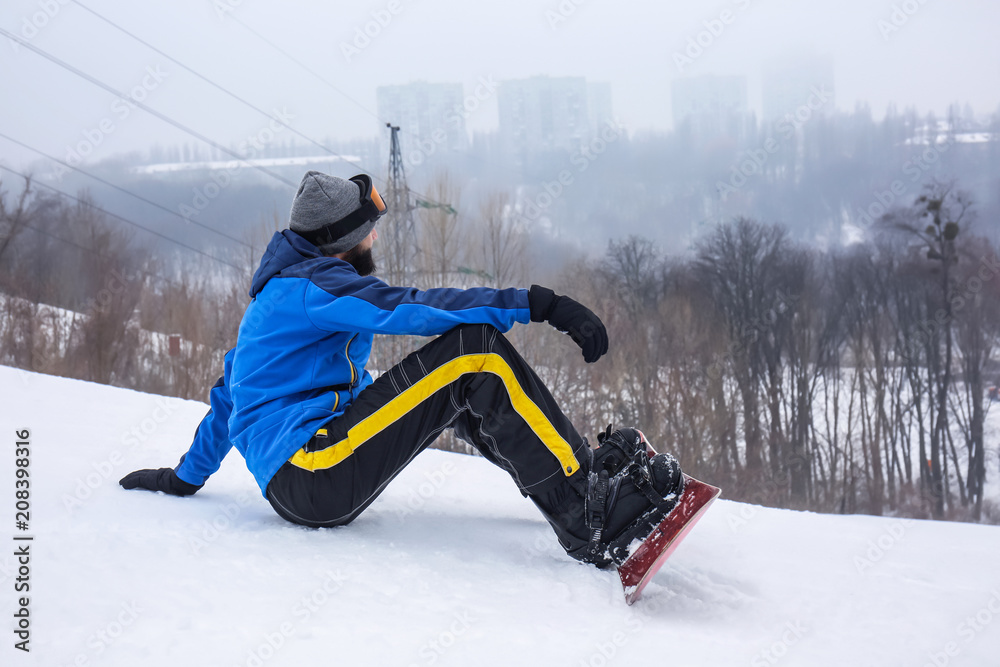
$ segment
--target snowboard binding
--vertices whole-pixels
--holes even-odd
[[[625,428],[613,432],[610,425],[598,438],[599,448],[587,451],[589,462],[575,484],[558,487],[544,496],[533,498],[549,521],[568,555],[575,559],[602,567],[615,566],[622,584],[627,604],[633,604],[641,595],[645,587],[720,494],[720,489],[683,474],[676,459],[668,454],[657,454],[639,429]]]
[[[646,586],[719,495],[720,489],[683,474],[675,458],[667,454],[657,454],[639,430],[627,428],[612,432],[610,426],[598,439],[600,444],[591,469],[586,500],[586,518],[592,536],[586,548],[586,558],[601,567],[615,564],[628,605],[638,600]],[[638,516],[621,528],[621,521],[638,512]]]
[[[610,423],[604,432],[599,433],[597,437],[599,445],[594,454],[594,469],[606,469],[612,477],[616,474],[640,451],[644,451],[650,459],[657,454],[640,430],[633,428],[625,428],[612,432],[612,427]]]
[[[621,565],[629,556],[632,545],[645,539],[673,509],[683,490],[684,479],[677,460],[669,454],[656,454],[640,430],[625,428],[612,432],[610,424],[606,431],[597,437],[600,445],[594,454],[593,465],[589,474],[585,508],[585,517],[590,534],[590,539],[584,554],[586,560],[603,568],[612,564]]]

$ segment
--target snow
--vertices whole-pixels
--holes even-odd
[[[13,649],[16,563],[9,545],[0,554],[0,612],[5,620],[0,665],[141,665],[244,666],[315,665],[686,665],[993,665],[1000,650],[1000,527],[856,516],[834,516],[763,508],[724,500],[717,501],[632,607],[626,606],[616,574],[573,562],[562,553],[545,521],[505,475],[482,459],[435,451],[422,453],[350,527],[312,531],[285,523],[272,512],[235,451],[201,492],[189,499],[121,489],[115,481],[132,469],[175,464],[207,405],[0,367],[4,461],[0,474],[4,541],[31,534],[30,654]],[[14,529],[13,479],[15,430],[30,429],[31,521],[27,534]]]
[[[323,155],[321,156],[303,156],[276,158],[264,158],[240,160],[195,161],[187,162],[160,163],[131,168],[132,173],[141,174],[155,174],[199,170],[225,170],[231,172],[235,171],[246,165],[254,167],[295,167],[334,163],[339,162],[356,163],[360,161],[360,157],[353,156]]]

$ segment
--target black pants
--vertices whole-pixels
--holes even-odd
[[[313,527],[344,525],[355,519],[402,469],[446,428],[453,428],[456,435],[476,448],[484,457],[507,471],[524,494],[536,499],[544,494],[561,493],[560,487],[579,484],[588,472],[587,444],[557,406],[549,391],[505,337],[490,325],[462,325],[446,333],[411,354],[363,390],[342,416],[335,418],[277,471],[267,487],[267,497],[278,514],[290,522]]]

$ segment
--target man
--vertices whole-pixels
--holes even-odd
[[[293,201],[288,229],[274,234],[254,276],[236,347],[226,355],[224,374],[210,391],[211,410],[199,426],[189,449],[175,468],[136,471],[123,478],[120,485],[185,496],[198,491],[234,445],[277,514],[293,523],[314,527],[344,525],[355,519],[417,454],[447,427],[512,476],[520,491],[539,507],[571,557],[602,566],[621,559],[635,535],[641,539],[673,505],[683,483],[677,461],[666,455],[648,456],[645,440],[636,429],[607,430],[593,451],[559,409],[547,388],[503,335],[516,322],[546,322],[571,336],[591,364],[609,349],[606,328],[593,312],[570,298],[534,284],[530,289],[418,289],[390,286],[373,276],[372,244],[379,238],[375,224],[386,208],[367,175],[346,180],[311,171],[306,174]],[[438,336],[374,380],[366,369],[374,333]]]

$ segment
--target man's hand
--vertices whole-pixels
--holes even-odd
[[[145,469],[132,472],[128,474],[120,480],[120,485],[126,489],[141,489],[153,491],[162,491],[169,494],[179,496],[186,496],[191,495],[198,491],[203,485],[192,485],[180,479],[172,468],[161,468],[159,469]]]
[[[537,322],[547,321],[558,330],[568,334],[582,348],[584,358],[587,363],[593,363],[608,351],[609,342],[606,328],[599,318],[592,311],[569,297],[557,295],[550,289],[533,284],[528,295],[531,320]]]

